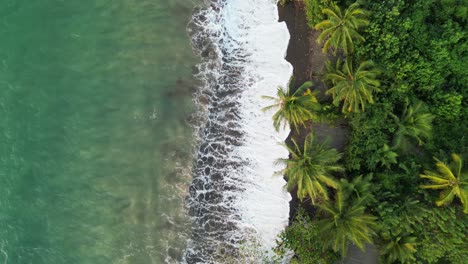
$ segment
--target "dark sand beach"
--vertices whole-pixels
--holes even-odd
[[[312,81],[314,85],[313,89],[320,89],[319,98],[325,98],[325,87],[320,78],[326,62],[329,58],[329,54],[323,54],[321,50],[321,45],[316,42],[319,32],[310,28],[307,24],[306,16],[302,5],[298,3],[292,3],[284,6],[278,5],[280,21],[286,22],[291,37],[290,38],[286,59],[294,68],[293,75],[296,87],[307,81]],[[346,138],[348,130],[345,120],[341,120],[333,124],[319,123],[314,123],[310,122],[306,127],[303,127],[297,131],[293,129],[287,140],[293,139],[297,142],[303,142],[306,135],[313,130],[320,141],[326,140],[328,137],[330,146],[341,152],[344,150],[346,143]],[[295,190],[291,192],[292,198],[290,204],[290,222],[294,217],[300,204]],[[309,201],[305,201],[302,206],[313,211],[313,209]]]
[[[322,46],[315,41],[321,32],[308,27],[304,7],[300,4],[296,2],[284,6],[278,5],[280,21],[285,21],[291,36],[287,52],[286,60],[291,63],[294,69],[293,74],[296,88],[305,81],[312,81],[314,84],[313,89],[317,89],[320,91],[318,96],[321,101],[326,98],[325,94],[326,88],[320,77],[322,74],[326,62],[331,56],[331,54],[322,54]],[[329,145],[342,153],[346,147],[349,128],[346,119],[340,119],[333,123],[314,123],[310,122],[307,126],[297,130],[292,129],[287,141],[293,139],[299,143],[303,142],[306,135],[312,131],[315,133],[319,141],[329,140]],[[355,246],[350,247],[348,255],[341,263],[350,264],[369,264],[377,263],[378,253],[374,245],[367,245],[366,251],[363,252]],[[290,202],[290,222],[292,222],[301,204],[296,194],[296,189],[291,192],[292,199]],[[302,203],[302,207],[311,213],[316,210],[308,200],[307,200]]]

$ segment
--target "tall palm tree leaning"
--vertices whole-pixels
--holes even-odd
[[[292,147],[287,147],[290,153],[291,158],[278,160],[279,163],[286,164],[286,168],[278,173],[287,176],[287,187],[290,192],[297,186],[297,196],[301,201],[308,196],[314,205],[317,199],[328,200],[328,195],[327,186],[334,188],[338,188],[338,181],[332,177],[331,173],[344,171],[343,167],[336,162],[341,158],[341,154],[335,150],[327,147],[327,142],[317,143],[314,134],[310,133],[306,138],[302,148],[301,149],[294,139]]]
[[[274,101],[275,103],[262,109],[264,111],[276,108],[279,110],[273,115],[273,123],[276,130],[278,131],[281,125],[286,126],[288,122],[297,130],[299,125],[305,126],[305,122],[308,120],[312,120],[317,118],[317,113],[321,108],[321,107],[316,97],[316,91],[311,92],[310,88],[314,85],[311,81],[303,83],[295,92],[292,92],[293,88],[293,81],[291,81],[287,92],[282,87],[278,87],[277,92],[277,97],[266,96],[262,96],[262,98]]]
[[[364,111],[367,103],[374,103],[373,97],[373,93],[381,91],[379,90],[380,83],[377,79],[377,77],[380,72],[375,66],[372,61],[367,61],[361,62],[357,69],[354,69],[352,61],[347,58],[342,62],[339,58],[335,64],[327,61],[325,79],[332,83],[332,87],[326,91],[326,94],[331,94],[333,98],[333,104],[338,106],[343,102],[342,111],[343,113],[350,112],[357,112]]]
[[[420,100],[410,105],[408,99],[406,99],[404,112],[400,118],[399,118],[392,114],[391,115],[396,121],[398,125],[397,131],[395,133],[393,141],[394,148],[405,147],[403,146],[408,145],[404,142],[408,139],[413,139],[417,141],[418,145],[422,145],[427,138],[428,140],[431,136],[432,128],[432,123],[434,116],[428,112],[427,108]]]
[[[359,8],[358,2],[351,5],[343,12],[338,5],[332,3],[330,8],[323,9],[322,12],[328,16],[327,19],[315,25],[315,29],[323,30],[317,40],[319,44],[325,42],[321,52],[326,53],[332,46],[335,56],[337,51],[340,47],[346,55],[354,52],[354,41],[364,41],[364,39],[358,32],[358,28],[368,25],[368,21],[365,17],[367,12]]]
[[[372,236],[376,233],[372,230],[376,228],[375,217],[365,213],[365,207],[363,204],[367,199],[364,197],[357,199],[345,200],[341,191],[338,191],[335,195],[334,201],[327,201],[324,203],[318,205],[319,209],[319,219],[316,224],[320,232],[320,236],[325,245],[329,246],[336,252],[340,252],[343,257],[346,256],[350,242],[354,244],[363,250],[365,249],[365,243],[372,243]]]
[[[463,163],[461,157],[456,154],[452,154],[452,162],[448,165],[441,161],[435,158],[438,172],[426,171],[419,176],[422,178],[429,179],[433,183],[419,186],[424,189],[440,189],[442,191],[438,200],[436,200],[436,205],[439,206],[450,204],[455,196],[459,198],[463,206],[463,212],[468,215],[468,193],[467,189],[468,185],[468,174],[466,171],[462,171],[463,167]]]

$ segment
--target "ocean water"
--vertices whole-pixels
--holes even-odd
[[[70,264],[236,263],[260,263],[263,253],[275,246],[275,238],[288,222],[290,196],[284,189],[285,182],[281,176],[272,175],[282,168],[275,164],[275,159],[287,157],[288,152],[280,145],[290,130],[274,131],[271,120],[273,113],[260,110],[270,102],[262,100],[261,95],[275,95],[277,86],[285,86],[292,73],[292,66],[284,60],[289,37],[286,24],[279,23],[275,0],[44,0],[40,1],[3,0],[0,9],[0,263],[27,264]]]
[[[187,121],[195,108],[192,98],[193,89],[192,68],[200,60],[193,55],[186,29],[193,7],[199,2],[192,0],[1,0],[0,6],[0,263],[17,264],[72,264],[149,263],[180,262],[191,226],[184,207],[188,185],[191,180],[193,130]]]

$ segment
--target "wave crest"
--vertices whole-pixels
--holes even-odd
[[[192,182],[187,200],[188,211],[193,221],[191,238],[185,256],[185,261],[189,263],[215,263],[227,258],[235,259],[243,245],[252,241],[259,247],[259,251],[268,250],[275,245],[275,237],[288,223],[290,195],[284,189],[285,182],[282,177],[273,177],[274,172],[283,168],[274,165],[274,161],[288,156],[288,152],[279,144],[289,135],[289,130],[274,131],[271,118],[274,113],[265,113],[260,110],[268,103],[260,97],[266,95],[274,96],[278,86],[286,86],[292,72],[292,66],[284,59],[289,41],[289,33],[284,23],[278,23],[276,0],[214,0],[208,2],[194,12],[193,19],[188,28],[194,49],[202,59],[196,75],[202,84],[194,99],[201,108],[198,129],[198,144]]]

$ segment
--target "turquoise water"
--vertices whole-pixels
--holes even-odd
[[[191,70],[196,61],[191,50],[185,28],[194,4],[194,0],[2,0],[0,6],[0,263],[27,264],[102,263],[161,263],[168,254],[176,259],[185,246],[187,223],[183,206],[186,186],[190,178],[192,130],[185,120],[193,108],[191,97]]]

